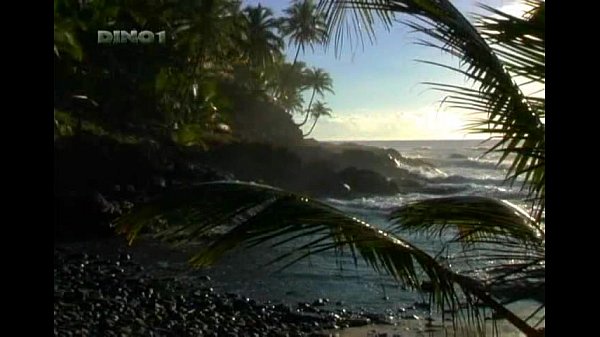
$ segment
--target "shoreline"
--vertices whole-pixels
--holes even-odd
[[[325,336],[339,337],[392,336],[398,335],[405,337],[428,336],[434,337],[449,336],[462,337],[475,336],[473,331],[452,331],[450,323],[434,320],[431,327],[427,327],[427,321],[422,319],[398,319],[394,325],[377,321],[377,313],[353,312],[341,307],[332,307],[307,298],[307,303],[288,304],[254,300],[237,293],[220,292],[210,277],[185,265],[186,253],[151,240],[142,239],[132,246],[126,246],[124,238],[117,237],[111,239],[59,244],[55,245],[55,336],[78,336],[77,331],[87,331],[86,336],[121,336],[118,329],[124,329],[127,336],[195,336],[199,335],[218,336]],[[522,337],[507,323],[498,320],[498,326],[504,337]],[[177,326],[185,326],[187,330],[169,330]],[[162,320],[169,317],[169,323]]]
[[[193,336],[251,336],[323,336],[318,332],[345,326],[367,324],[372,321],[365,316],[340,308],[336,310],[325,309],[324,303],[298,303],[294,305],[265,301],[257,301],[239,294],[219,291],[209,276],[188,267],[183,268],[179,265],[186,253],[163,247],[147,239],[132,247],[127,247],[122,238],[105,239],[56,245],[54,253],[54,336],[168,336],[178,337]]]

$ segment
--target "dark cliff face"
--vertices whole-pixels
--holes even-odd
[[[294,123],[291,117],[279,108],[266,102],[256,101],[242,101],[237,104],[244,108],[243,113],[239,113],[232,117],[232,127],[234,134],[243,140],[253,142],[260,142],[283,145],[296,144],[302,141],[302,133]]]

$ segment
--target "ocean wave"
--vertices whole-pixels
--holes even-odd
[[[503,169],[503,166],[497,166],[492,162],[483,162],[466,159],[468,160],[438,161],[432,161],[436,165],[415,165],[397,160],[394,160],[397,168],[404,170],[413,175],[413,178],[423,182],[432,184],[439,183],[469,183],[485,185],[499,185],[504,182],[505,174],[507,168]],[[451,191],[446,191],[446,193],[451,193]]]
[[[436,178],[449,176],[444,172],[437,168],[432,165],[411,165],[395,158],[391,158],[395,163],[396,167],[403,169],[411,173],[422,177],[426,179]]]
[[[465,179],[460,182],[431,182],[426,184],[417,191],[389,196],[376,196],[351,199],[344,199],[328,198],[323,201],[333,206],[358,215],[383,219],[393,210],[405,204],[425,199],[450,196],[476,195],[508,200],[519,202],[525,197],[525,193],[518,187],[513,187],[507,186],[496,180],[480,181],[469,179]]]
[[[504,180],[505,179],[483,178],[468,177],[461,175],[449,175],[449,176],[437,178],[432,178],[428,180],[429,183],[434,184],[469,184],[488,185],[492,185],[497,186],[503,184]]]
[[[423,150],[427,151],[432,149],[432,147],[430,146],[421,146],[413,148],[415,150],[419,150],[423,151]]]
[[[506,163],[498,163],[498,159],[484,159],[476,157],[461,156],[460,154],[453,154],[447,159],[441,159],[436,161],[439,167],[447,166],[452,167],[464,167],[482,169],[496,170],[501,169],[507,169],[510,165]]]
[[[471,150],[478,151],[485,151],[489,150],[492,146],[474,146],[476,147],[472,147],[468,148]]]
[[[525,195],[518,187],[512,187],[497,183],[486,184],[470,182],[464,183],[437,183],[429,185],[436,188],[444,188],[462,190],[456,194],[464,195],[473,195],[512,200],[522,199]]]
[[[430,159],[426,157],[424,157],[420,154],[408,154],[402,153],[402,157],[408,159]]]
[[[360,210],[375,212],[371,215],[380,216],[387,216],[390,211],[406,203],[407,201],[405,197],[400,195],[386,197],[382,196],[366,197],[346,200],[331,198],[325,199],[325,202],[335,207],[343,209],[349,209],[354,211],[360,213]]]

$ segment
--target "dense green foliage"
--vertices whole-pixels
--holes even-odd
[[[294,112],[309,115],[302,104],[303,91],[310,89],[304,63],[289,64],[285,60],[285,36],[291,34],[293,43],[305,43],[303,28],[290,23],[298,19],[292,12],[286,17],[277,18],[269,8],[258,6],[242,6],[241,1],[227,0],[139,1],[131,0],[96,0],[92,1],[56,0],[54,10],[55,88],[54,92],[56,132],[58,136],[84,131],[133,134],[154,131],[155,135],[187,144],[199,144],[206,137],[225,134],[244,139],[278,142],[292,142],[301,139],[302,134],[289,115]],[[166,44],[97,44],[97,30],[166,31]],[[273,129],[285,130],[285,138],[269,133]],[[327,90],[331,90],[331,79],[327,76],[329,80]],[[251,138],[260,133],[259,139]]]

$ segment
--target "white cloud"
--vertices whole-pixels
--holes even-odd
[[[499,7],[498,10],[499,10],[506,13],[516,17],[523,17],[525,13],[531,9],[531,6],[530,6],[526,4],[522,1],[510,1],[512,2],[507,2]]]
[[[334,117],[320,120],[311,136],[320,140],[386,140],[435,139],[460,139],[465,138],[466,131],[462,130],[465,126],[466,114],[454,111],[437,111],[436,107],[426,107],[413,111],[374,111],[370,112],[357,110],[358,111],[335,112]]]

